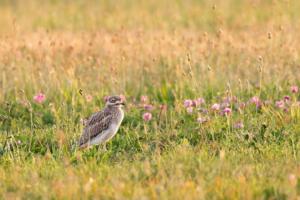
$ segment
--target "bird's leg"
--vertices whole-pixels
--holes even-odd
[[[106,152],[107,150],[106,146],[106,142],[104,142],[103,145],[103,151]]]

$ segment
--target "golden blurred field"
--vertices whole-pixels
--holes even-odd
[[[300,1],[292,0],[189,0],[135,1],[131,0],[117,1],[76,0],[72,1],[0,0],[0,174],[0,199],[297,199],[300,191],[299,144],[300,123],[299,94],[290,94],[289,87],[300,83],[300,36]],[[117,136],[109,144],[109,151],[104,153],[97,148],[81,152],[74,147],[82,128],[80,120],[103,107],[103,97],[112,94],[124,94],[128,102],[125,120]],[[195,119],[204,115],[201,111],[188,115],[182,103],[185,99],[202,97],[206,100],[205,109],[209,110],[212,103],[234,96],[241,102],[246,102],[254,95],[273,104],[264,103],[260,110],[250,107],[242,111],[231,106],[234,112],[229,118],[209,113],[209,123],[199,124]],[[149,123],[143,122],[139,101],[140,95],[147,95],[155,107],[153,120]],[[287,112],[277,109],[275,102],[287,94],[292,98]],[[32,96],[43,91],[47,100],[42,104],[35,103]],[[245,126],[241,130],[234,130],[234,123],[242,121]],[[157,109],[163,103],[169,108],[165,113]],[[94,97],[90,103],[85,99],[86,94]]]
[[[185,2],[175,1],[144,1],[140,2],[130,1],[112,2],[91,1],[87,3],[83,1],[76,1],[72,3],[65,1],[50,1],[42,3],[35,1],[26,1],[26,3],[3,1],[0,10],[2,16],[0,20],[1,32],[1,49],[0,53],[2,77],[2,92],[18,89],[23,89],[27,84],[31,88],[38,89],[45,87],[56,89],[64,86],[71,80],[74,86],[87,88],[93,91],[100,87],[108,88],[112,91],[125,92],[125,86],[135,90],[138,82],[141,90],[146,82],[159,85],[165,78],[169,84],[179,79],[182,84],[187,81],[189,85],[200,90],[210,85],[234,84],[240,82],[244,83],[258,81],[258,66],[263,66],[263,80],[267,83],[275,81],[279,85],[281,80],[292,81],[297,80],[299,53],[299,18],[297,19],[297,9],[300,5],[297,1],[189,1]],[[188,55],[194,67],[194,83],[190,84],[189,79],[185,79],[184,75],[188,73]],[[204,86],[197,86],[200,79]]]

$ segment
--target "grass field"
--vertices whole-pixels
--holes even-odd
[[[300,84],[300,0],[205,0],[117,1],[76,0],[72,1],[0,0],[0,186],[0,199],[295,199],[300,198],[300,92],[298,88]],[[108,151],[104,152],[100,146],[83,151],[77,149],[76,144],[83,128],[82,119],[103,108],[105,95],[124,95],[127,103],[124,120],[118,133],[107,145]],[[143,120],[144,113],[152,113],[152,119],[148,121]]]

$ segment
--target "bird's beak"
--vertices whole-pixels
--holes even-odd
[[[121,102],[116,105],[120,105],[125,106],[125,102]]]

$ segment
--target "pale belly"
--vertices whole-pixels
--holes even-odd
[[[118,130],[122,121],[124,116],[123,111],[122,114],[120,117],[122,119],[118,120],[120,121],[118,124],[116,123],[111,124],[109,128],[102,133],[97,136],[90,141],[90,145],[96,145],[107,142],[108,141],[113,137],[114,137]]]
[[[119,128],[119,126],[115,124],[112,124],[109,129],[105,130],[102,134],[100,134],[94,138],[90,141],[90,145],[96,145],[106,142],[112,138],[113,137],[114,137],[117,132]]]

